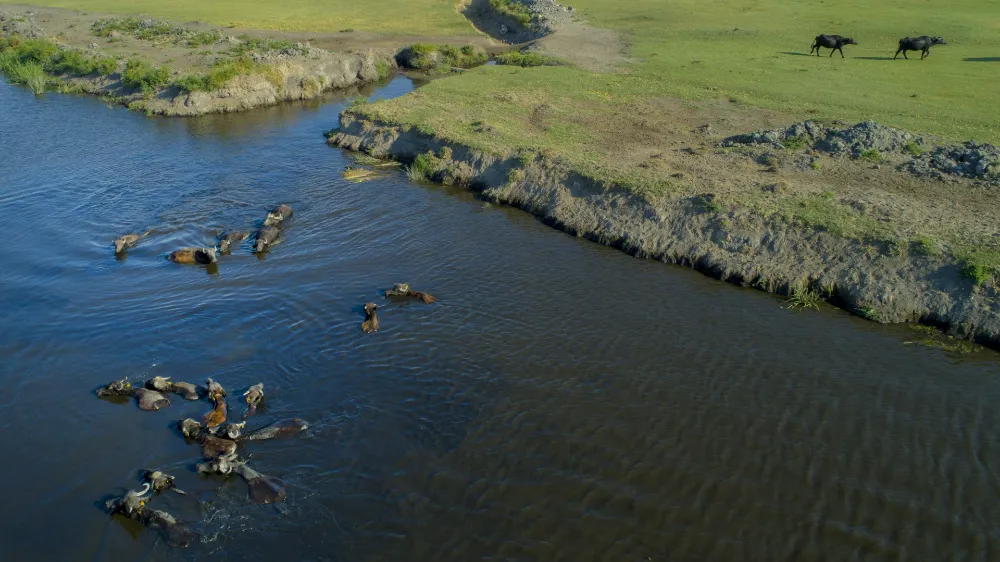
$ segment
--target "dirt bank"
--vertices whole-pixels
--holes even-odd
[[[0,7],[0,36],[21,40],[46,40],[63,51],[84,57],[114,60],[113,73],[93,72],[83,75],[46,68],[57,86],[47,88],[99,95],[132,108],[160,115],[191,116],[209,113],[240,111],[287,101],[312,99],[331,89],[344,89],[379,80],[395,69],[393,55],[406,38],[372,40],[371,34],[340,33],[304,38],[297,34],[257,32],[230,28],[223,29],[192,22],[181,25],[139,17],[125,17],[19,5]],[[143,88],[128,84],[122,77],[129,61],[142,61],[154,69],[163,69],[165,79],[150,87]],[[192,89],[181,86],[186,77],[204,77],[218,72],[225,64],[238,64],[239,68],[210,86]],[[311,41],[344,49],[336,52],[315,46]]]
[[[421,165],[434,180],[467,185],[489,200],[516,206],[569,233],[619,248],[636,256],[691,266],[716,278],[781,294],[813,290],[834,304],[877,322],[921,322],[947,328],[951,333],[1000,348],[1000,305],[995,287],[978,285],[964,274],[959,259],[947,252],[926,252],[868,240],[859,240],[737,209],[721,213],[712,195],[648,198],[600,182],[543,156],[512,155],[505,157],[486,154],[440,140],[411,128],[365,120],[345,111],[340,128],[329,137],[332,145],[408,162],[421,157]]]

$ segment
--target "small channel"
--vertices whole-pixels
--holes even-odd
[[[6,225],[0,251],[0,408],[8,434],[0,443],[0,481],[6,485],[0,540],[7,560],[456,560],[993,560],[1000,551],[999,355],[986,350],[966,357],[908,344],[908,328],[877,326],[833,309],[811,312],[786,310],[777,297],[713,281],[690,270],[639,259],[557,232],[520,211],[485,204],[466,190],[408,183],[400,171],[357,185],[340,177],[351,155],[325,145],[321,133],[334,125],[345,100],[335,98],[244,113],[189,119],[150,118],[86,97],[44,95],[0,83],[0,201]],[[242,481],[198,476],[191,470],[200,453],[171,428],[176,420],[206,414],[208,403],[179,400],[157,413],[96,398],[94,389],[116,378],[159,376],[200,383],[210,376],[229,388],[231,409],[242,413],[238,395],[250,384],[265,383],[265,405],[249,426],[298,415],[313,425],[302,439],[249,444],[252,467],[288,482],[288,499],[277,507],[251,505]],[[136,484],[140,468],[165,468],[191,496],[161,496],[154,505],[196,525],[205,540],[185,549],[170,548],[153,533],[104,515],[101,501]],[[251,228],[279,201],[296,208],[282,242],[261,260],[242,247],[211,270],[168,263],[164,256],[177,247],[210,244],[220,229]],[[438,304],[394,303],[384,309],[378,334],[362,334],[360,306],[400,280],[437,295]],[[146,228],[155,232],[120,262],[109,245],[114,236]],[[413,90],[410,80],[401,77],[363,93],[388,98]]]

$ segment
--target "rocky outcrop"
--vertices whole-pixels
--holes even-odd
[[[995,288],[979,287],[962,275],[954,256],[892,251],[891,247],[836,236],[828,232],[746,214],[719,215],[696,197],[648,199],[618,187],[606,185],[551,159],[488,154],[426,135],[413,128],[365,120],[345,111],[339,128],[328,139],[332,145],[408,162],[420,158],[423,171],[435,180],[464,185],[481,192],[485,199],[518,207],[539,216],[544,222],[564,231],[621,249],[636,256],[691,266],[719,279],[784,294],[808,288],[819,292],[829,302],[880,323],[918,321],[951,329],[952,333],[1000,347],[1000,311]]]
[[[729,137],[722,142],[723,147],[732,147],[741,145],[764,146],[778,150],[789,149],[810,148],[836,156],[848,156],[854,158],[872,157],[877,159],[884,155],[896,153],[907,157],[899,167],[919,176],[927,176],[942,180],[948,179],[949,175],[978,180],[992,186],[1000,186],[1000,147],[988,144],[981,144],[970,141],[960,145],[931,146],[928,140],[905,131],[867,121],[848,127],[828,126],[818,121],[805,121],[784,128],[760,131]]]

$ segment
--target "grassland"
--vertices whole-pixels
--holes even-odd
[[[370,1],[348,0],[291,0],[283,1],[225,0],[202,1],[194,0],[175,0],[167,2],[160,0],[36,0],[28,3],[36,5],[96,12],[127,14],[140,13],[148,17],[183,22],[195,20],[214,25],[268,30],[332,32],[348,29],[391,34],[473,36],[476,32],[469,23],[455,8],[456,0],[386,0]],[[0,0],[0,4],[22,3]]]
[[[358,113],[387,122],[413,126],[442,138],[493,153],[524,152],[558,158],[588,175],[653,196],[668,194],[678,196],[677,183],[699,190],[711,185],[726,209],[751,209],[765,216],[776,216],[861,239],[871,238],[898,244],[915,236],[931,235],[936,242],[946,240],[951,251],[967,254],[994,235],[995,228],[956,216],[926,221],[917,233],[920,199],[937,197],[928,190],[915,197],[903,187],[893,188],[876,205],[885,204],[882,215],[857,210],[854,201],[874,198],[849,183],[879,181],[859,173],[853,181],[830,175],[819,160],[812,162],[812,176],[802,172],[791,179],[791,192],[775,197],[757,189],[767,179],[751,169],[738,178],[726,171],[679,183],[656,159],[676,152],[678,141],[693,142],[678,131],[699,125],[672,117],[685,111],[684,103],[708,105],[714,99],[742,109],[743,117],[702,111],[702,118],[718,123],[754,122],[744,117],[755,112],[772,115],[778,122],[806,119],[859,121],[868,120],[946,139],[1000,142],[1000,113],[995,106],[997,77],[1000,66],[1000,14],[996,0],[942,3],[901,1],[820,3],[804,0],[732,0],[725,2],[638,0],[575,0],[572,4],[590,25],[616,30],[624,40],[628,61],[615,72],[598,74],[566,66],[533,68],[485,67],[428,85],[410,96],[359,107]],[[944,36],[950,44],[935,48],[928,60],[891,60],[899,37],[924,34]],[[807,56],[813,37],[821,32],[853,36],[861,44],[845,48],[847,59]],[[871,153],[857,167],[882,163],[882,155]],[[976,259],[969,263],[989,262],[989,272],[1000,270],[1000,262]],[[733,180],[728,190],[723,185],[727,173]]]

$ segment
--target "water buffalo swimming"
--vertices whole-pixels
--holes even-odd
[[[158,410],[170,404],[169,400],[162,394],[157,391],[145,388],[133,386],[127,379],[121,379],[110,383],[97,391],[97,396],[102,397],[125,396],[131,396],[135,398],[140,409],[151,411]]]
[[[120,514],[129,519],[136,521],[149,528],[159,531],[166,541],[173,546],[185,547],[198,538],[197,533],[187,525],[166,512],[150,508],[146,505],[152,496],[151,486],[147,481],[144,485],[142,490],[137,492],[130,490],[123,496],[109,500],[105,504],[106,510],[112,514]]]
[[[180,264],[208,264],[217,262],[217,254],[215,248],[182,248],[171,253],[167,258],[172,262]]]
[[[223,386],[209,377],[206,381],[206,387],[209,400],[214,401],[218,398],[227,396],[227,393]]]
[[[235,454],[237,445],[236,441],[214,435],[200,423],[195,420],[189,418],[179,422],[179,428],[184,436],[195,441],[201,445],[201,450],[203,459],[210,460]]]
[[[114,249],[116,254],[121,254],[125,252],[129,249],[135,246],[144,235],[142,234],[130,233],[113,240]]]
[[[245,459],[239,459],[236,454],[197,464],[197,470],[202,473],[230,476],[234,472],[242,478],[248,486],[250,497],[255,503],[262,504],[278,503],[284,500],[286,496],[286,491],[284,483],[278,480],[262,474],[249,467]]]
[[[186,493],[178,488],[175,483],[175,477],[160,471],[147,469],[143,471],[143,480],[150,485],[152,490],[159,493],[169,490],[182,495],[186,495]]]
[[[392,288],[385,291],[386,297],[410,297],[418,299],[428,304],[432,303],[436,301],[435,297],[427,293],[413,291],[409,285],[405,283],[397,283]]]
[[[293,418],[289,419],[281,420],[249,432],[242,438],[249,441],[270,439],[295,436],[299,434],[309,427],[308,423],[299,418]]]
[[[261,253],[266,249],[277,241],[280,235],[280,231],[276,228],[272,226],[264,226],[256,232],[254,249],[256,253]]]
[[[205,415],[202,421],[206,428],[213,429],[225,423],[227,419],[228,410],[226,400],[221,396],[219,396],[214,399],[214,406],[212,410]]]
[[[264,226],[275,226],[291,217],[293,213],[292,208],[286,204],[281,204],[269,212],[264,222]]]
[[[258,404],[262,399],[264,395],[263,386],[262,382],[257,384],[253,385],[244,393],[245,400],[248,406],[243,416],[244,421],[249,415],[255,412]]]
[[[219,253],[229,253],[233,244],[237,244],[247,239],[251,233],[247,231],[237,231],[233,232],[227,232],[222,235],[219,240]]]
[[[376,312],[378,305],[374,303],[370,302],[364,305],[364,310],[366,317],[365,321],[362,323],[361,328],[365,333],[372,333],[378,331],[380,324]]]
[[[175,382],[169,381],[170,377],[163,377],[157,376],[152,379],[145,381],[144,386],[148,389],[157,391],[161,393],[172,392],[180,395],[187,400],[198,400],[200,397],[200,387],[191,383],[183,382]]]

